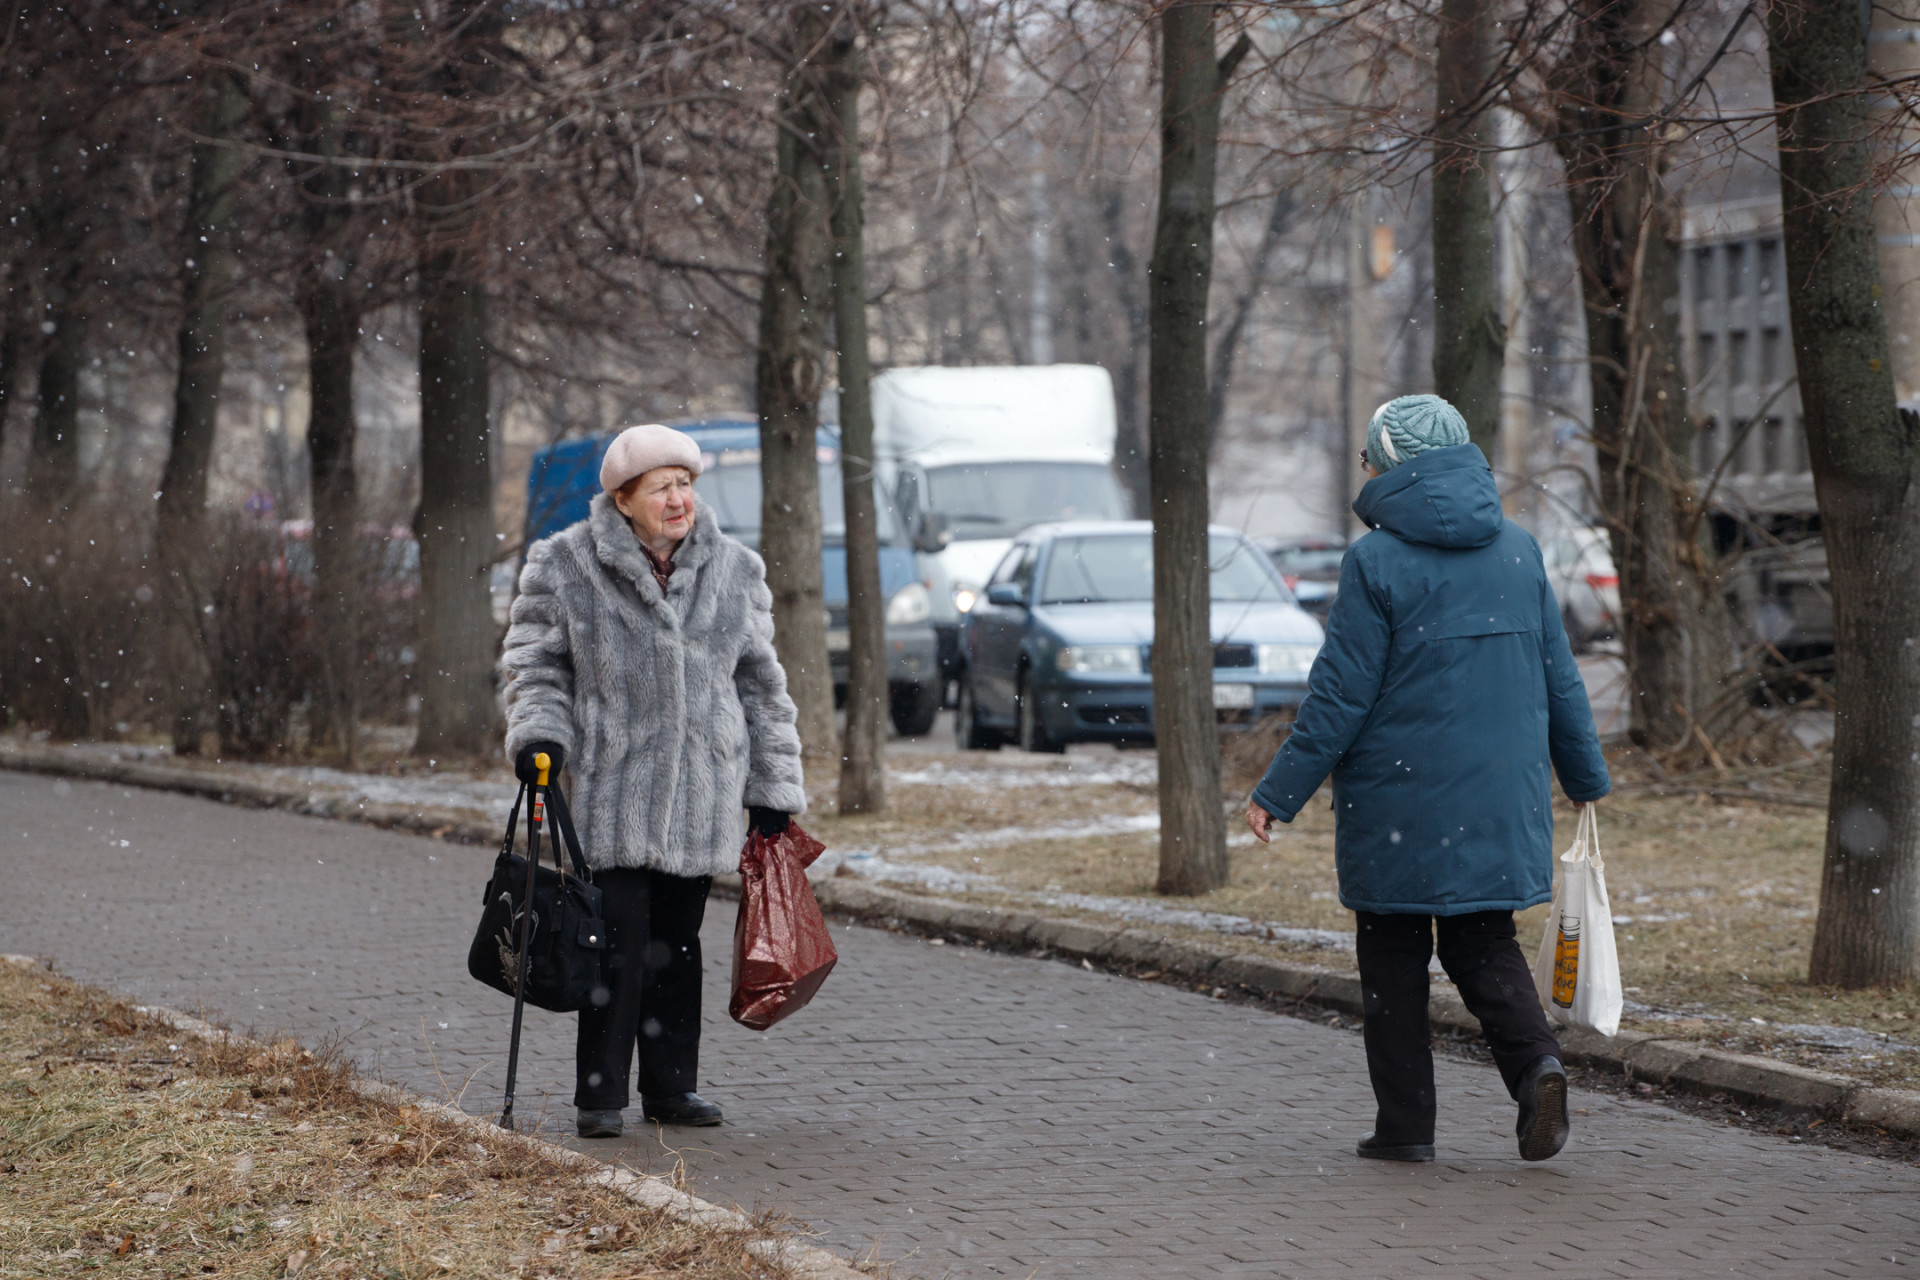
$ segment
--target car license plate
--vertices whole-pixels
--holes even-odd
[[[1252,685],[1244,683],[1216,683],[1213,687],[1213,704],[1216,709],[1229,710],[1251,710],[1254,704],[1254,691]]]

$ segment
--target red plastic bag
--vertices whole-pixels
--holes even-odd
[[[740,907],[736,923],[730,1015],[742,1025],[762,1031],[807,1005],[837,962],[837,953],[805,872],[825,847],[792,822],[786,832],[772,839],[751,831],[742,856]]]

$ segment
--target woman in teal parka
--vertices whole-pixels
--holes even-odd
[[[1348,549],[1327,631],[1292,732],[1250,797],[1246,820],[1264,842],[1270,817],[1290,822],[1331,773],[1340,900],[1355,912],[1368,1063],[1379,1106],[1376,1128],[1358,1146],[1362,1157],[1431,1161],[1435,1107],[1427,1009],[1427,974],[1437,925],[1439,959],[1484,1030],[1507,1087],[1520,1104],[1520,1154],[1534,1160],[1557,1154],[1567,1138],[1566,1077],[1514,929],[1513,912],[1550,900],[1552,887],[1551,769],[1576,805],[1604,797],[1610,786],[1586,694],[1534,538],[1504,519],[1492,471],[1456,409],[1437,396],[1409,396],[1383,404],[1370,423],[1363,461],[1371,475],[1352,507],[1371,530]]]

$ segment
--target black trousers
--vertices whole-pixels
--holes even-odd
[[[1357,912],[1357,952],[1363,999],[1365,1050],[1378,1107],[1375,1133],[1386,1144],[1431,1144],[1434,1140],[1436,1105],[1428,1010],[1429,966],[1437,923],[1439,960],[1470,1011],[1478,1018],[1509,1093],[1516,1095],[1524,1071],[1543,1055],[1559,1056],[1560,1047],[1550,1029],[1526,960],[1518,944],[1511,910],[1444,916]]]
[[[578,1018],[576,1108],[596,1110],[623,1109],[630,1103],[629,1082],[637,1047],[639,1063],[639,1091],[645,1098],[672,1095],[696,1090],[700,1025],[702,964],[699,934],[712,878],[686,878],[646,869],[596,870],[592,880],[601,890],[610,947],[607,957],[610,1000],[604,1008],[582,1010]]]

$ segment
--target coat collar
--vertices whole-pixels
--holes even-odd
[[[618,510],[609,494],[601,493],[592,498],[588,523],[596,559],[608,569],[631,584],[644,602],[655,607],[666,603],[642,547],[627,518]],[[669,582],[669,596],[676,598],[692,591],[700,570],[711,557],[720,534],[717,515],[706,503],[696,499],[696,513],[693,528],[677,549],[674,558],[675,571]]]

